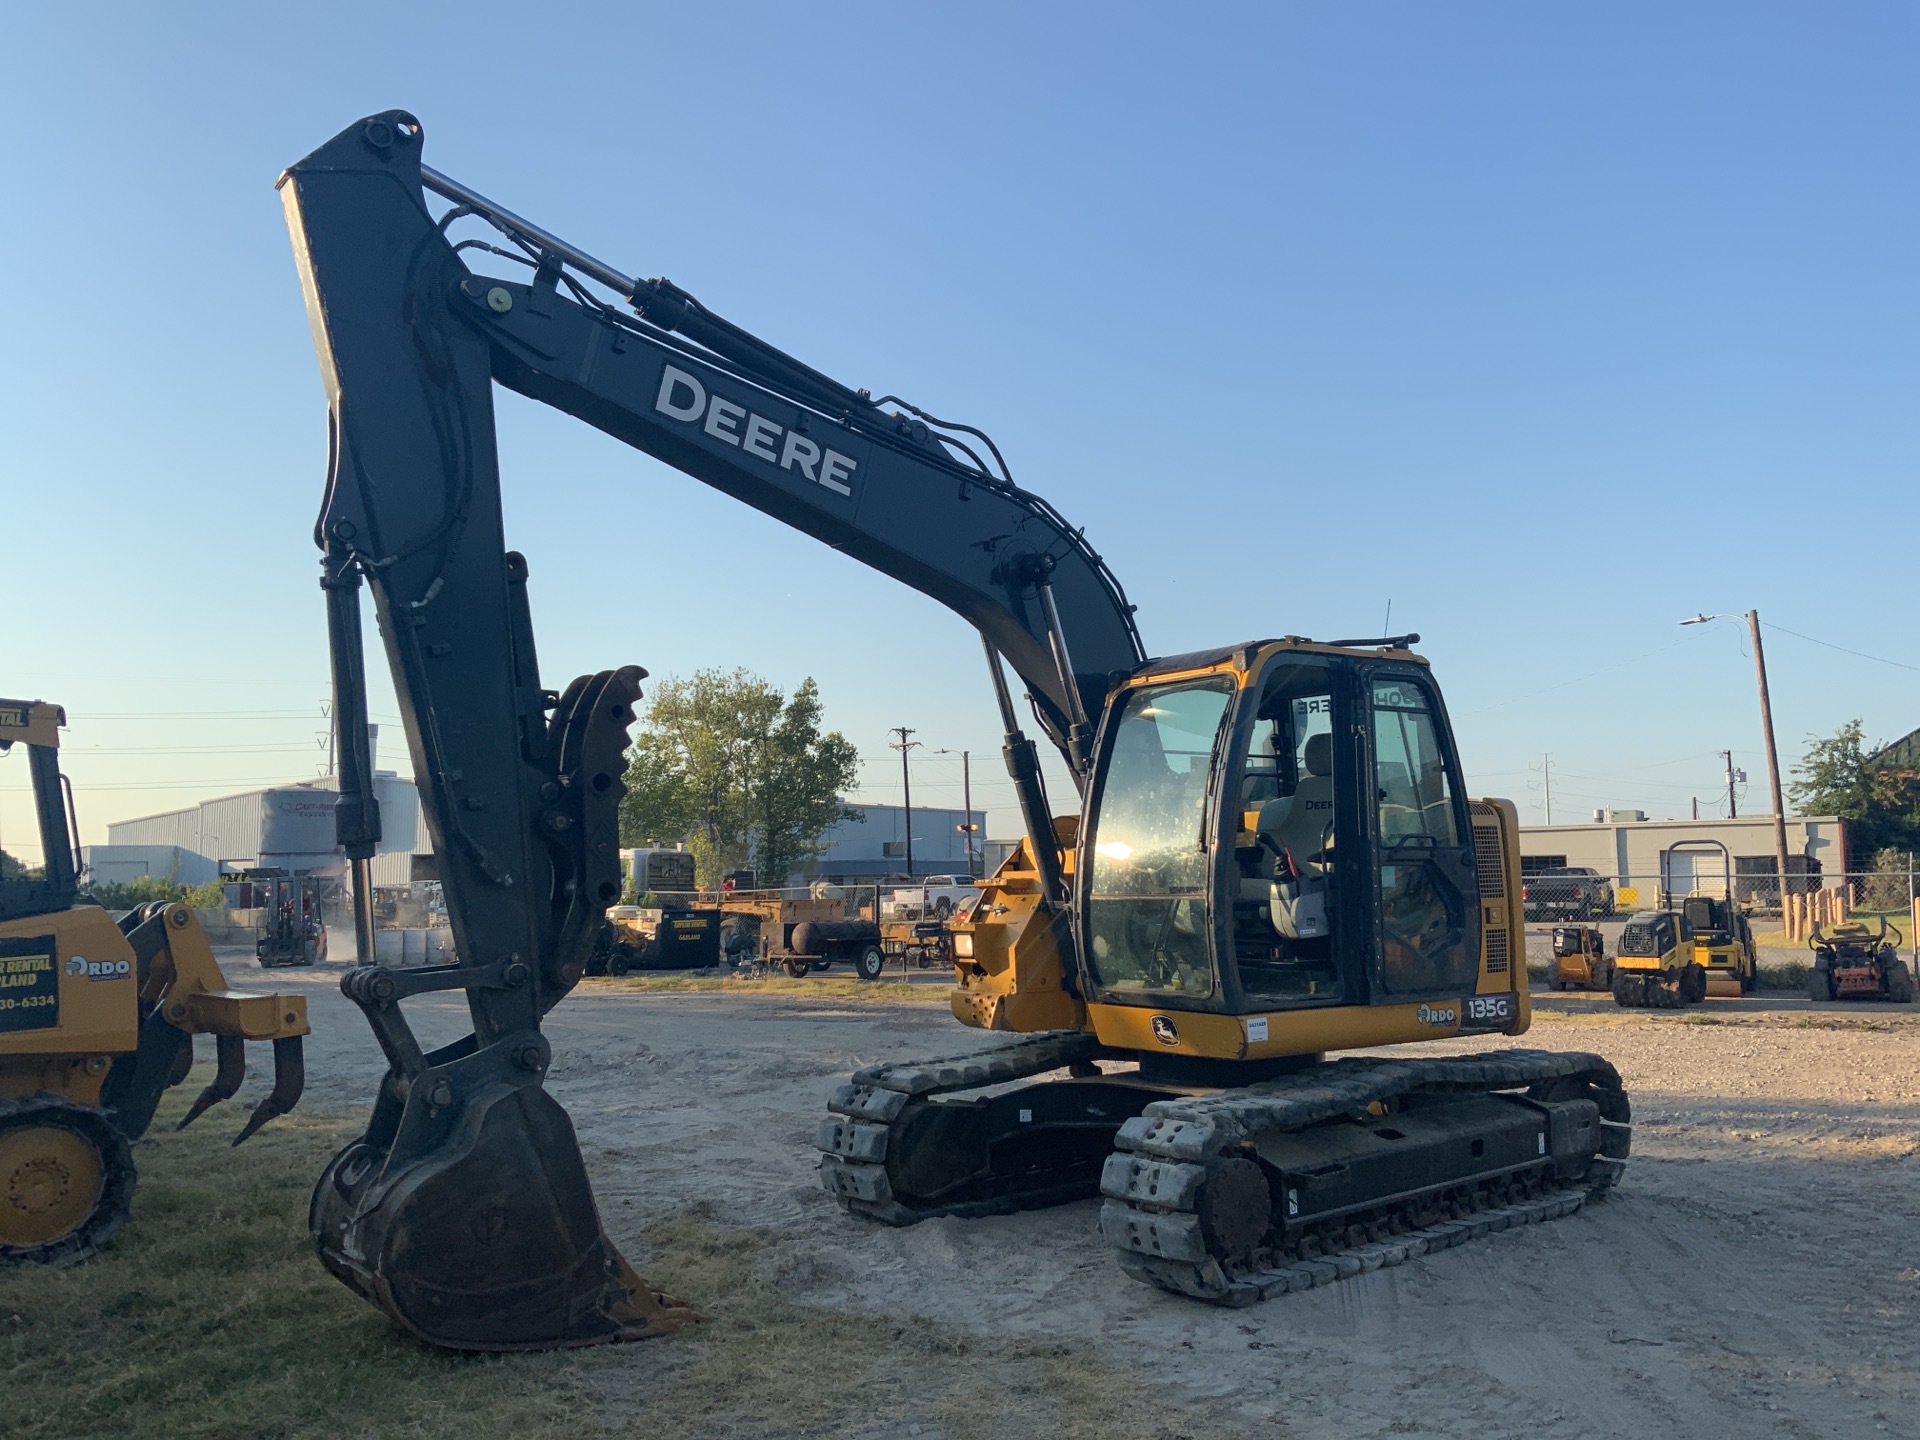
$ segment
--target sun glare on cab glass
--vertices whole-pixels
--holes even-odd
[[[1123,842],[1111,841],[1097,844],[1095,848],[1097,854],[1118,861],[1124,861],[1130,858],[1133,852],[1133,847]]]

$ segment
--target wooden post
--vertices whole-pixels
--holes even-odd
[[[1777,863],[1783,888],[1787,881],[1788,855],[1782,790],[1776,747],[1760,622],[1756,608],[1748,612],[1745,618],[1748,622],[1755,663],[1768,770]]]

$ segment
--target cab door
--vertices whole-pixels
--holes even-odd
[[[1363,685],[1368,711],[1366,730],[1374,868],[1373,896],[1378,939],[1375,979],[1380,1001],[1473,991],[1477,982],[1481,949],[1477,877],[1471,835],[1456,757],[1437,694],[1425,673],[1382,668],[1371,671]]]

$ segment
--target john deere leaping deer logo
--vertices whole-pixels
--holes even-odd
[[[1165,1015],[1155,1015],[1150,1019],[1151,1030],[1155,1038],[1160,1042],[1167,1045],[1177,1045],[1179,1041],[1178,1031],[1173,1021]]]

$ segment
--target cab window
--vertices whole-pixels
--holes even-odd
[[[1451,848],[1460,844],[1454,801],[1433,717],[1422,689],[1408,680],[1377,681],[1374,686],[1374,740],[1380,837],[1387,844],[1413,839]]]
[[[1435,712],[1425,687],[1411,678],[1379,678],[1372,683],[1371,743],[1379,855],[1380,979],[1387,993],[1411,995],[1464,987],[1477,975],[1479,951],[1477,885],[1472,854],[1463,848],[1461,819]]]
[[[1233,693],[1232,682],[1224,677],[1140,689],[1129,697],[1118,720],[1092,814],[1089,842],[1088,911],[1089,961],[1099,984],[1109,989],[1207,996],[1214,990],[1209,940],[1208,803],[1213,758]]]
[[[1243,994],[1265,1006],[1330,1002],[1340,997],[1334,930],[1336,801],[1331,671],[1325,663],[1305,661],[1277,663],[1265,677],[1240,772],[1232,920],[1233,956]]]

